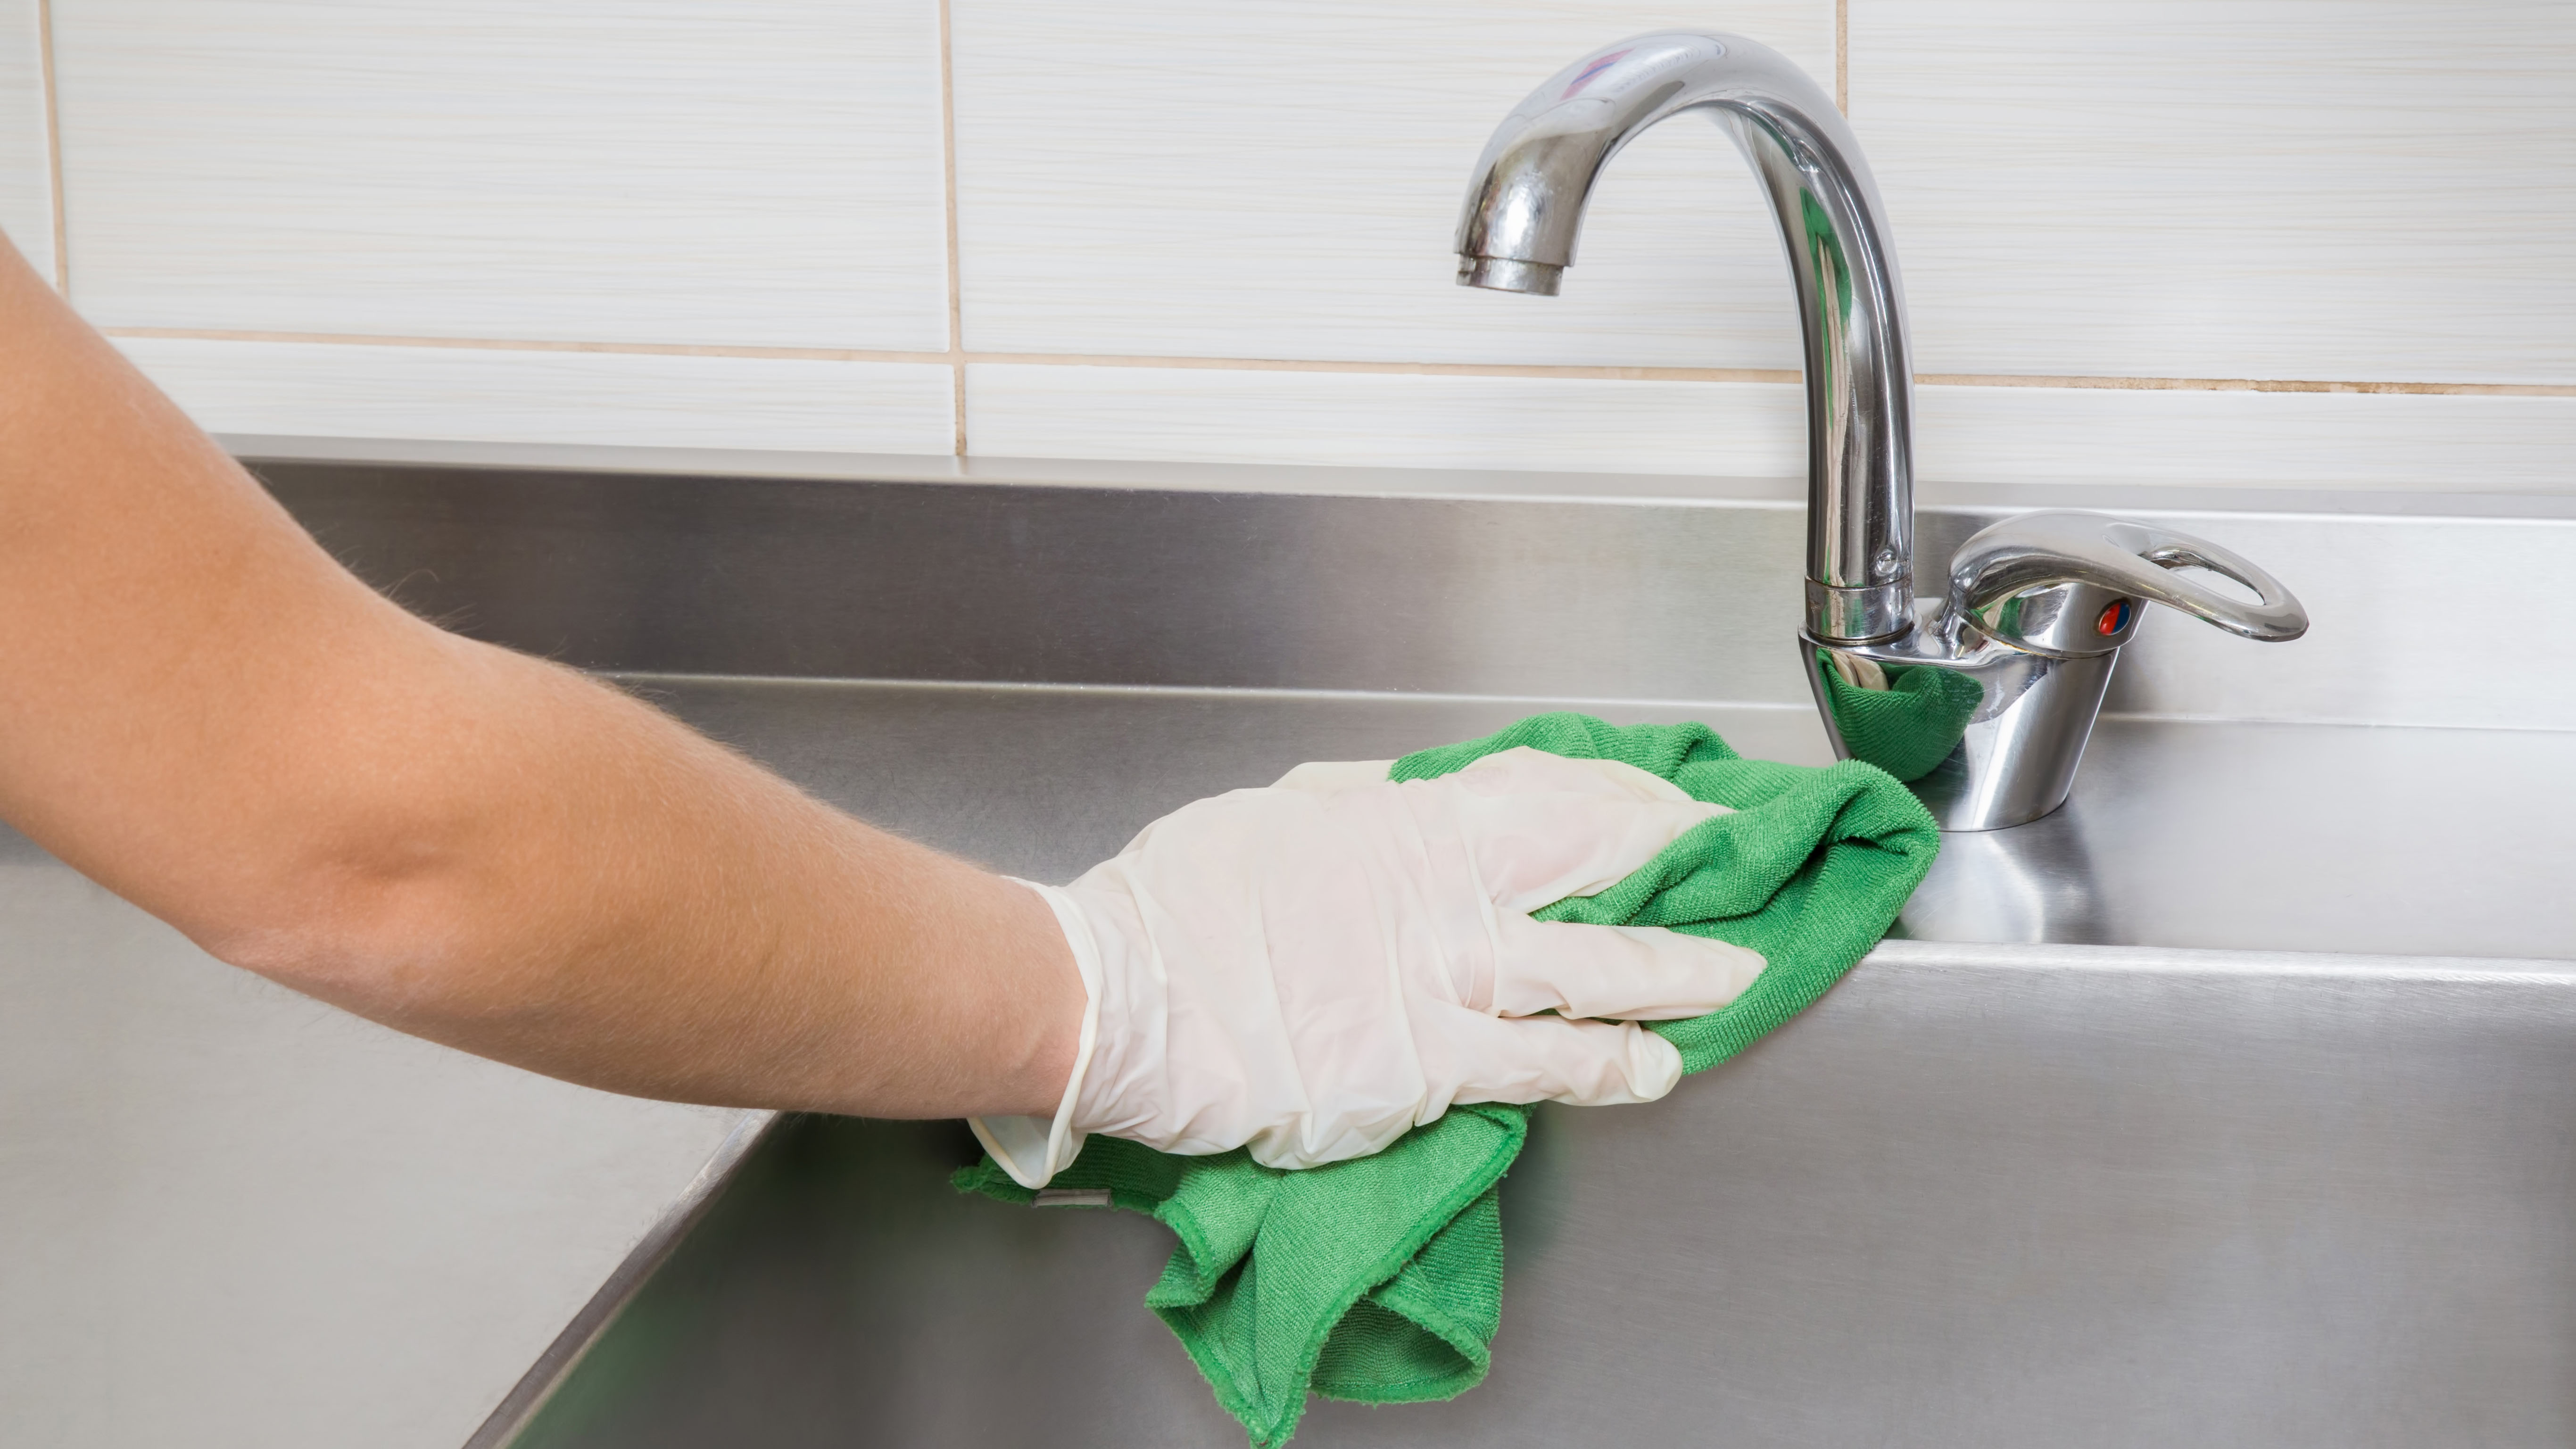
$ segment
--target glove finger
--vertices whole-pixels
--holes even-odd
[[[1709,819],[1731,813],[1727,807],[1696,801],[1669,782],[1618,761],[1571,760],[1524,748],[1493,756],[1436,784],[1452,785],[1447,800],[1488,898],[1503,912],[1526,913],[1567,897],[1596,894],[1648,862],[1681,835]]]
[[[1498,921],[1492,1009],[1507,1018],[1553,1011],[1569,1017],[1664,1021],[1703,1015],[1729,1004],[1751,986],[1767,963],[1762,955],[1744,947],[1661,928],[1541,922],[1510,915]]]
[[[1606,1105],[1652,1101],[1666,1095],[1681,1077],[1681,1056],[1670,1043],[1632,1023],[1541,1018],[1517,1019],[1490,1017],[1457,1007],[1436,1014],[1449,1069],[1442,1074],[1455,1085],[1449,1101],[1523,1103],[1554,1099],[1580,1105]]]

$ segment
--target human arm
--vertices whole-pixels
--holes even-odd
[[[233,963],[409,1032],[592,1085],[666,1098],[900,1115],[1051,1109],[1070,1064],[1083,993],[1051,914],[1023,888],[835,812],[633,699],[564,668],[440,631],[382,599],[332,561],[265,493],[12,255],[0,260],[0,618],[0,814],[62,858]]]
[[[855,822],[627,696],[562,668],[448,634],[402,612],[339,568],[242,472],[12,257],[0,272],[0,603],[0,813],[75,866],[179,927],[217,956],[401,1029],[562,1077],[647,1096],[865,1114],[1036,1118],[1062,1140],[1101,1130],[1190,1153],[1250,1144],[1264,1160],[1299,1166],[1369,1151],[1456,1101],[1641,1101],[1669,1089],[1679,1069],[1671,1048],[1635,1027],[1569,1018],[1696,1015],[1742,989],[1746,953],[1665,933],[1555,926],[1557,949],[1502,960],[1528,909],[1636,866],[1706,812],[1563,760],[1524,771],[1491,811],[1461,800],[1497,775],[1403,788],[1366,778],[1240,792],[1181,811],[1072,888],[1044,894]],[[1520,882],[1515,872],[1548,860],[1590,861]]]

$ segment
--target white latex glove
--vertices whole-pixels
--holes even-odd
[[[1757,952],[1660,929],[1533,922],[1527,911],[1613,885],[1691,827],[1725,812],[1634,766],[1522,749],[1500,752],[1439,780],[1389,783],[1386,762],[1302,765],[1274,785],[1200,800],[1150,825],[1118,855],[1062,889],[1035,887],[1056,910],[1089,994],[1076,1064],[1055,1117],[984,1118],[970,1124],[997,1161],[1025,1186],[1040,1187],[1098,1131],[1178,1154],[1211,1154],[1249,1144],[1253,1159],[1276,1167],[1306,1167],[1374,1153],[1459,1102],[1614,1104],[1658,1099],[1680,1078],[1678,1051],[1634,1022],[1699,1016],[1736,999],[1765,965]]]

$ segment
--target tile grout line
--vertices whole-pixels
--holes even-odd
[[[962,284],[958,197],[958,150],[956,141],[951,0],[938,0],[938,16],[947,288],[948,352],[952,376],[953,454],[962,458],[969,451],[966,392],[966,359],[962,335]]]
[[[780,360],[815,360],[948,365],[960,355],[953,350],[921,351],[746,345],[585,341],[557,339],[463,337],[392,334],[337,333],[247,329],[111,326],[100,329],[106,336],[129,338],[561,353],[594,353],[628,355],[734,357]]]
[[[833,361],[963,367],[974,364],[1131,369],[1537,378],[1658,382],[1798,383],[1802,375],[1795,369],[1743,369],[1646,366],[1412,362],[1097,354],[982,353],[954,347],[944,352],[359,334],[128,326],[101,328],[109,337],[501,351]],[[2576,384],[2537,384],[2191,377],[1987,374],[1916,374],[1917,385],[1973,388],[2576,397]]]
[[[1849,81],[1849,0],[1836,0],[1834,49],[1835,59],[1835,98],[1837,107],[1847,119],[1850,114]]]
[[[69,299],[69,273],[63,154],[56,69],[53,12],[53,0],[38,0],[41,83],[43,93],[49,168],[54,281],[58,294]]]
[[[2185,391],[2446,396],[2576,397],[2576,384],[2527,384],[2357,380],[2188,377],[1984,374],[1916,374],[1918,385],[1999,389],[2024,388],[2086,390]]]
[[[969,353],[970,360],[978,363],[1046,367],[1093,367],[1143,369],[1482,377],[1560,378],[1631,381],[1798,383],[1803,375],[1795,369],[1649,367],[1626,366],[1228,358],[1216,357],[1007,353]]]

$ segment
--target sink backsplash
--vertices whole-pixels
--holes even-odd
[[[1585,704],[1769,703],[1809,714],[1791,635],[1799,607],[1802,507],[1755,491],[1724,501],[1646,496],[1646,479],[1624,496],[1514,496],[1494,486],[1537,475],[1418,474],[1446,491],[1383,497],[1384,474],[1194,466],[944,470],[808,477],[762,476],[761,455],[698,456],[696,473],[606,472],[579,450],[520,450],[543,467],[279,459],[279,445],[236,440],[261,477],[337,556],[416,610],[469,632],[595,669],[1011,683],[1421,692]],[[2281,511],[2278,496],[2193,491],[2156,517],[2262,558],[2306,600],[2316,624],[2299,642],[2261,649],[2156,610],[2123,656],[2107,707],[2114,715],[2558,730],[2576,715],[2576,667],[2565,647],[2479,627],[2576,595],[2576,505],[2544,517],[2339,510]],[[1940,558],[1997,512],[1934,499],[1917,516],[1925,556]],[[2341,499],[2438,509],[2440,494]],[[2022,489],[2017,505],[2071,501]]]
[[[1584,257],[1552,304],[1470,293],[1449,284],[1457,190],[1494,115],[1569,54],[1655,24],[1708,23],[1775,45],[1842,98],[1882,180],[1915,325],[1921,475],[1930,483],[2564,491],[2576,421],[2576,285],[2562,242],[2576,222],[2576,10],[2499,0],[2319,7],[2309,1],[1751,0],[1690,14],[1560,0],[1191,3],[1187,0],[905,0],[829,6],[802,0],[455,0],[438,6],[251,0],[0,0],[0,226],[204,422],[237,433],[985,456],[1771,476],[1801,467],[1803,430],[1785,268],[1741,161],[1701,127],[1665,127],[1611,165]]]

